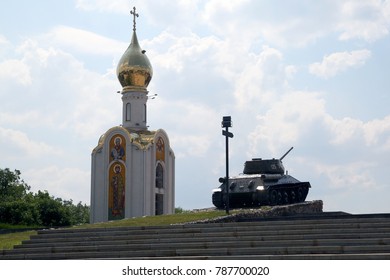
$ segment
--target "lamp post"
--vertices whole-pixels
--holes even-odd
[[[229,127],[233,127],[232,126],[231,116],[224,116],[221,124],[222,128],[225,128],[225,130],[222,130],[222,135],[224,135],[226,139],[226,175],[225,179],[226,199],[226,214],[229,215],[229,149],[228,140],[229,138],[233,138],[233,133],[229,132]]]

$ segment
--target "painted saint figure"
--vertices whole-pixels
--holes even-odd
[[[124,214],[124,204],[125,196],[124,179],[121,173],[121,167],[118,163],[114,167],[114,173],[110,181],[110,202],[109,200],[110,216],[114,219],[119,218],[123,218]]]
[[[122,145],[122,140],[120,137],[116,137],[114,141],[115,145],[114,146],[111,150],[111,156],[112,160],[122,160],[125,155],[125,151]]]

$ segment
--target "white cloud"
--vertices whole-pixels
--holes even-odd
[[[17,48],[17,52],[22,58],[12,61],[14,65],[27,65],[31,75],[28,79],[30,88],[21,94],[23,101],[19,103],[19,99],[12,98],[12,88],[4,93],[4,104],[9,105],[2,110],[2,114],[11,123],[20,125],[24,122],[29,124],[29,127],[43,127],[48,125],[52,129],[70,130],[82,137],[99,134],[111,123],[115,121],[116,126],[120,116],[114,116],[111,106],[121,102],[114,93],[116,89],[116,77],[111,74],[107,75],[93,72],[86,69],[83,64],[71,55],[57,48],[41,46],[40,41],[26,40]],[[18,108],[17,113],[13,108]],[[22,77],[28,77],[27,73]],[[119,106],[118,111],[122,111]]]
[[[376,167],[374,163],[365,161],[358,161],[345,164],[337,164],[327,165],[315,163],[314,164],[316,172],[320,175],[324,175],[329,181],[329,188],[334,189],[340,189],[344,192],[351,191],[358,192],[364,189],[372,189],[377,188],[378,184],[374,178],[374,174],[370,171]]]
[[[330,143],[334,145],[343,145],[358,140],[362,142],[367,147],[374,147],[383,151],[390,150],[390,116],[386,116],[382,119],[371,120],[366,122],[360,120],[347,117],[340,120],[335,119],[330,116],[326,116],[325,122],[332,136]]]
[[[235,38],[244,45],[257,40],[265,40],[270,44],[282,47],[305,47],[334,32],[339,33],[340,40],[349,40],[357,38],[370,42],[377,40],[388,34],[390,23],[390,5],[388,1],[372,0],[350,1],[324,1],[311,5],[305,1],[275,1],[271,3],[259,1],[244,0],[224,1],[219,0],[175,1],[145,1],[137,0],[133,2],[131,6],[124,0],[113,1],[107,0],[79,0],[75,3],[77,8],[82,10],[128,14],[131,7],[136,6],[146,20],[158,27],[171,30],[190,29],[201,24],[209,27],[222,37]]]
[[[275,1],[271,2],[257,1],[216,1],[208,1],[203,12],[201,14],[205,24],[211,27],[213,31],[223,37],[232,38],[244,46],[255,42],[264,41],[268,44],[282,48],[303,47],[314,43],[319,39],[330,33],[334,27],[333,22],[337,22],[337,17],[335,12],[340,4],[336,1],[324,1],[315,5],[311,5],[305,2],[297,1]]]
[[[27,65],[22,61],[14,59],[10,59],[0,63],[0,80],[12,80],[25,86],[31,85],[32,81],[32,79],[30,71],[30,67]]]
[[[188,68],[192,64],[198,63],[211,68],[211,69],[216,66],[212,63],[216,61],[215,53],[217,49],[221,46],[221,42],[216,38],[211,36],[207,37],[200,37],[194,33],[188,33],[184,36],[178,36],[168,32],[162,32],[160,35],[149,41],[145,41],[142,47],[147,49],[151,49],[151,57],[153,57],[152,63],[154,66],[161,67],[162,71],[171,70],[177,73],[182,73],[185,64]],[[208,63],[208,66],[203,64]]]
[[[315,44],[322,39],[336,33],[341,41],[356,39],[368,42],[373,42],[388,35],[390,26],[390,2],[378,0],[362,0],[358,1],[352,0],[343,1],[333,0],[317,2],[314,6],[308,1],[275,1],[271,2],[257,1],[226,1],[214,0],[207,3],[204,10],[201,14],[204,18],[206,23],[215,31],[222,36],[235,38],[244,44],[246,40],[250,41],[263,40],[269,44],[283,48],[297,47],[302,48]]]
[[[7,44],[9,44],[9,42],[6,37],[0,34],[0,45]]]
[[[322,63],[314,63],[310,65],[309,69],[310,73],[315,75],[326,79],[334,76],[341,72],[345,71],[349,68],[357,67],[362,65],[370,58],[371,54],[370,50],[363,49],[365,50],[360,50],[348,52],[338,52],[324,57]]]
[[[368,146],[374,146],[380,144],[382,144],[384,149],[389,151],[390,149],[390,115],[382,119],[377,119],[366,122],[363,126],[363,132],[365,141]]]
[[[157,93],[161,96],[173,101],[180,100],[191,100],[191,102],[199,103],[217,109],[224,105],[232,93],[224,88],[233,86],[233,79],[232,77],[237,69],[241,69],[241,63],[234,65],[236,62],[239,63],[240,59],[231,55],[231,50],[227,43],[213,36],[202,37],[191,32],[181,36],[166,31],[153,39],[145,42],[142,47],[148,50],[147,54],[152,63],[154,71],[154,76],[148,89],[152,94]]]
[[[363,122],[360,120],[354,119],[347,117],[340,120],[334,119],[329,116],[325,118],[325,120],[334,138],[330,140],[330,143],[337,145],[348,143],[348,142],[357,137],[361,137],[361,130],[363,126]]]
[[[76,0],[76,8],[82,10],[91,11],[96,10],[102,12],[120,12],[125,10],[124,7],[128,7],[128,1],[124,0],[108,1],[110,0]]]
[[[34,128],[38,127],[43,125],[49,127],[55,127],[56,124],[52,118],[47,118],[47,115],[35,108],[35,109],[27,111],[14,113],[16,112],[10,110],[5,112],[0,112],[0,125],[6,125],[12,127],[22,127],[27,125]]]
[[[108,55],[112,56],[123,53],[126,48],[128,44],[111,39],[89,31],[72,27],[66,26],[55,26],[49,33],[45,35],[45,40],[62,48],[69,48],[72,50],[89,54],[96,55]]]
[[[176,1],[166,0],[152,1],[136,0],[132,1],[130,5],[128,1],[124,0],[111,1],[109,0],[77,0],[76,5],[77,9],[88,11],[97,11],[101,13],[105,13],[126,14],[130,19],[130,11],[135,6],[137,12],[142,19],[138,21],[146,21],[155,26],[155,28],[182,30],[189,30],[198,23],[201,16],[201,9],[205,0],[191,0],[193,1],[181,0]]]
[[[259,154],[259,147],[266,147],[272,154],[276,154],[286,147],[295,143],[305,141],[304,139],[314,126],[320,124],[325,114],[325,101],[319,94],[308,92],[300,92],[289,92],[282,96],[280,100],[276,100],[270,107],[266,113],[257,116],[257,125],[252,132],[248,136],[251,141],[251,154]]]
[[[67,200],[72,199],[76,204],[80,201],[84,203],[89,203],[90,198],[89,194],[90,186],[90,172],[71,167],[60,167],[56,165],[50,165],[42,168],[32,168],[23,172],[23,177],[28,184],[32,186],[31,191],[36,192],[39,190],[43,191],[47,190],[50,195]],[[79,200],[75,200],[76,197]]]
[[[202,104],[196,104],[185,100],[173,101],[168,101],[160,96],[154,105],[153,103],[153,108],[149,108],[150,121],[152,130],[160,127],[164,129],[169,128],[170,143],[172,147],[175,147],[175,153],[177,158],[188,157],[188,156],[198,158],[205,157],[212,151],[210,150],[213,145],[215,136],[215,132],[219,130],[220,125],[219,120],[219,116],[216,111]],[[164,108],[171,108],[165,111]]]
[[[4,158],[8,157],[13,158],[23,157],[32,158],[36,159],[40,157],[57,156],[62,154],[61,150],[46,143],[41,141],[35,141],[29,138],[27,134],[21,131],[0,127],[0,133],[1,153]]]
[[[212,20],[212,17],[216,15],[217,14],[224,14],[228,17],[239,9],[251,1],[245,0],[234,0],[230,1],[218,0],[212,0],[206,2],[204,7],[205,15],[205,19],[208,20]]]
[[[364,1],[344,1],[340,3],[341,19],[337,25],[337,29],[341,31],[340,40],[349,40],[357,38],[372,42],[388,35],[390,26],[390,1],[370,0]]]
[[[235,88],[234,94],[239,106],[242,109],[247,108],[250,103],[253,109],[253,105],[262,106],[268,105],[286,86],[286,74],[288,70],[283,64],[282,59],[282,53],[276,49],[265,46],[264,45],[261,52],[259,55],[251,54],[241,57],[242,61],[242,65],[231,65],[231,70],[234,74],[232,75]]]
[[[6,37],[1,34],[0,35],[0,62],[2,58],[5,55],[9,49],[12,49],[12,45],[11,44]]]

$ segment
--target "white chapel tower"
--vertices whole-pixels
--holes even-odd
[[[136,33],[136,24],[135,20],[138,15],[135,8],[130,12],[133,16],[133,31],[131,43],[119,61],[117,68],[117,75],[122,88],[121,94],[123,103],[122,116],[122,125],[113,127],[100,137],[97,147],[92,150],[91,185],[91,211],[90,222],[94,223],[140,216],[170,214],[174,212],[175,183],[175,157],[170,145],[168,136],[164,130],[149,131],[147,124],[147,106],[148,94],[147,87],[152,78],[153,70],[149,60],[139,44]]]

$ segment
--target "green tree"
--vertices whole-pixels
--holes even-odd
[[[90,209],[91,208],[87,205],[80,202],[76,205],[73,205],[73,203],[70,205],[69,206],[71,210],[72,224],[76,225],[77,224],[82,224],[89,223]]]
[[[72,200],[64,200],[52,196],[46,191],[39,191],[35,195],[30,191],[30,187],[21,178],[19,169],[13,172],[7,169],[0,169],[0,222],[4,223],[29,225],[48,226],[67,226],[89,222],[89,207],[81,203],[74,205]]]
[[[30,188],[20,177],[21,172],[18,170],[12,171],[8,168],[0,169],[0,202],[13,201],[24,199],[29,192]]]
[[[63,205],[62,200],[57,198],[51,197],[47,191],[41,192],[43,191],[39,191],[35,196],[35,202],[37,206],[39,213],[40,224],[47,226],[67,226],[71,225],[71,221],[70,214],[66,206]]]

